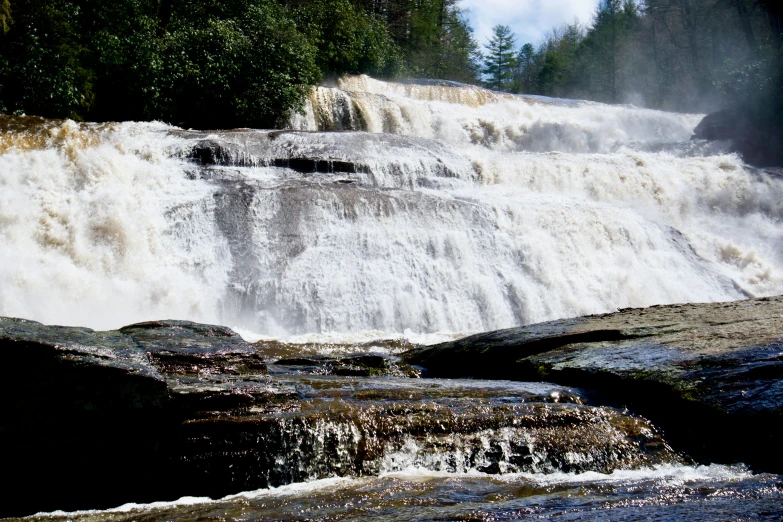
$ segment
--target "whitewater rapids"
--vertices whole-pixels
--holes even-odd
[[[689,140],[701,116],[575,101],[504,95],[469,86],[393,84],[361,76],[342,78],[338,86],[313,89],[304,112],[289,123],[293,132],[254,131],[189,133],[160,123],[89,124],[6,117],[0,126],[0,315],[105,329],[150,319],[184,319],[235,327],[246,336],[333,341],[402,336],[422,342],[541,321],[664,303],[720,301],[783,293],[783,178],[748,166],[717,144]],[[273,161],[282,155],[340,161],[361,167],[353,172],[304,173]],[[243,160],[204,168],[192,162],[192,148],[205,140],[217,140]]]

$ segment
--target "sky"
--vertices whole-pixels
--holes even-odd
[[[499,24],[508,25],[517,37],[517,47],[529,42],[537,45],[546,33],[556,26],[577,20],[589,24],[599,0],[462,0],[458,3],[466,10],[477,41],[483,46],[492,34],[492,27]]]

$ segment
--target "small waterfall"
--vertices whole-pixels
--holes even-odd
[[[602,472],[682,462],[647,420],[609,408],[583,405],[584,399],[564,389],[545,390],[549,385],[481,382],[473,386],[458,379],[450,382],[412,379],[369,380],[337,380],[326,377],[284,376],[278,372],[274,387],[261,393],[256,388],[257,401],[251,409],[221,416],[202,411],[203,418],[183,426],[176,443],[171,445],[172,457],[187,475],[220,474],[219,482],[234,483],[243,488],[271,487],[338,476],[368,476],[414,470],[429,472],[507,474],[511,473]],[[209,402],[183,394],[180,399],[208,407]]]
[[[103,328],[159,318],[186,319],[222,324],[265,336],[284,337],[298,334],[367,335],[463,334],[546,320],[670,302],[728,300],[783,293],[783,180],[775,174],[752,169],[718,145],[689,140],[699,116],[577,101],[508,95],[447,82],[394,84],[361,76],[340,79],[338,86],[313,88],[305,112],[291,122],[292,130],[185,131],[157,123],[85,124],[5,116],[0,123],[0,315]]]

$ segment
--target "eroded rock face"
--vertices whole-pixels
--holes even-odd
[[[585,406],[582,395],[556,386],[482,383],[468,390],[458,382],[413,379],[370,379],[321,376],[280,376],[270,382],[269,392],[277,398],[257,396],[246,408],[200,411],[184,423],[171,450],[191,482],[188,490],[221,495],[240,490],[249,490],[333,476],[363,476],[404,469],[412,465],[439,471],[503,473],[508,472],[607,471],[680,461],[647,421],[612,408]]]
[[[743,461],[760,469],[781,470],[780,440],[783,364],[783,297],[728,303],[662,306],[541,324],[478,335],[450,343],[407,351],[403,360],[388,354],[367,354],[344,346],[328,357],[317,347],[266,342],[250,345],[229,329],[180,321],[146,322],[111,332],[49,326],[18,319],[0,319],[0,345],[7,371],[0,385],[4,408],[0,429],[4,473],[12,477],[0,515],[20,515],[43,511],[109,507],[123,503],[173,499],[183,496],[221,496],[235,492],[326,477],[371,475],[416,466],[438,471],[499,473],[608,471],[682,461],[684,452],[704,461]],[[423,368],[432,376],[494,378],[536,382],[418,379],[413,364]],[[667,438],[639,414],[654,420]],[[378,349],[403,349],[388,342]]]
[[[227,328],[179,321],[161,321],[132,325],[111,333],[79,328],[50,327],[29,321],[0,318],[0,347],[12,374],[0,382],[0,391],[7,407],[0,429],[4,473],[16,479],[6,489],[1,515],[21,515],[42,511],[113,507],[123,503],[174,499],[183,496],[220,496],[245,490],[333,476],[362,476],[414,466],[445,471],[519,472],[607,471],[681,461],[647,420],[612,408],[594,405],[578,390],[550,384],[418,379],[412,368],[391,355],[349,354],[321,357],[303,354],[300,360],[276,358],[268,374],[264,350],[289,353],[292,346],[251,346]]]
[[[727,303],[675,305],[623,310],[616,313],[547,323],[477,335],[449,343],[410,351],[405,356],[408,362],[425,367],[430,375],[548,381],[596,390],[607,403],[628,407],[654,420],[676,446],[703,460],[730,462],[743,461],[761,469],[783,471],[783,453],[769,450],[780,446],[783,423],[783,296]]]

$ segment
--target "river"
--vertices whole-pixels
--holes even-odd
[[[303,111],[279,130],[191,131],[155,122],[94,124],[0,115],[0,315],[106,330],[153,319],[181,319],[229,326],[246,338],[313,355],[362,351],[394,355],[410,344],[430,344],[474,333],[550,320],[667,303],[728,301],[783,293],[783,178],[777,173],[748,167],[723,144],[689,139],[701,116],[587,102],[502,94],[448,82],[395,84],[357,75],[313,90]],[[214,500],[197,498],[95,511],[39,515],[39,519],[120,520],[262,519],[495,520],[533,517],[566,520],[589,518],[723,520],[773,519],[780,496],[780,477],[752,474],[742,465],[698,465],[679,457],[655,463],[625,459],[601,468],[513,467],[452,464],[465,446],[424,457],[414,444],[394,446],[370,475],[352,476],[330,471],[308,474],[306,480]],[[442,407],[454,409],[457,399],[493,408],[515,401],[518,395],[490,393],[470,381],[457,381]],[[337,386],[358,390],[363,384],[335,377],[325,384],[307,380],[285,384],[304,396]],[[503,427],[474,444],[493,446]],[[283,380],[303,378],[289,368],[278,372]]]

